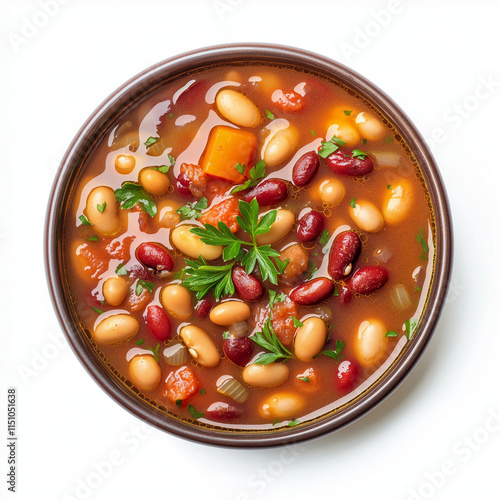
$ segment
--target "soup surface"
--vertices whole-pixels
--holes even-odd
[[[204,69],[161,86],[121,116],[87,159],[72,194],[64,229],[67,278],[76,311],[94,348],[115,375],[150,404],[180,418],[225,428],[254,429],[294,427],[345,405],[376,382],[414,336],[432,278],[433,249],[432,216],[420,172],[397,131],[369,103],[336,82],[291,68],[250,65]]]

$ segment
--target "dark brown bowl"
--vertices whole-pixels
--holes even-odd
[[[97,108],[78,133],[65,154],[52,188],[48,210],[45,237],[45,257],[48,282],[56,314],[70,344],[79,359],[93,378],[115,401],[135,415],[158,428],[188,439],[215,445],[237,447],[259,447],[289,444],[317,437],[338,429],[352,422],[372,409],[397,387],[416,364],[429,342],[442,310],[450,276],[452,260],[452,241],[451,220],[446,195],[437,166],[422,137],[405,114],[392,100],[373,84],[345,66],[317,54],[285,46],[257,44],[239,44],[210,47],[183,54],[159,63],[134,77],[117,90]],[[351,88],[359,95],[375,105],[396,127],[420,166],[427,187],[436,222],[435,237],[434,274],[426,305],[416,334],[379,380],[355,400],[328,414],[294,428],[259,431],[234,431],[193,424],[168,415],[146,403],[115,377],[95,353],[74,311],[65,278],[63,255],[62,229],[68,201],[75,180],[85,160],[107,129],[122,113],[159,86],[192,70],[221,64],[242,63],[256,62],[291,65],[322,75],[326,75]]]

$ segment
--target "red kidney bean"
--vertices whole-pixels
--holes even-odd
[[[349,275],[352,270],[355,261],[359,255],[361,248],[361,241],[358,235],[353,231],[344,231],[336,236],[331,247],[329,257],[328,272],[333,279],[342,279]]]
[[[339,300],[342,304],[347,304],[351,302],[352,298],[352,292],[348,288],[344,286],[340,286],[340,289],[338,294]]]
[[[181,173],[177,178],[176,186],[177,190],[181,195],[186,196],[191,196],[192,194],[189,188],[191,182],[187,176],[183,173]]]
[[[368,294],[380,289],[385,285],[388,280],[388,273],[385,268],[378,266],[367,266],[359,269],[352,276],[347,284],[348,286],[353,292],[363,294]]]
[[[255,198],[258,202],[260,206],[266,206],[275,205],[285,200],[288,195],[288,191],[286,183],[284,181],[277,179],[268,179],[263,181],[242,197],[245,202],[249,202]]]
[[[202,299],[197,303],[195,311],[198,319],[203,319],[207,317],[212,307],[212,302],[208,299]]]
[[[297,235],[299,239],[303,242],[309,242],[314,240],[321,235],[324,227],[324,223],[325,219],[323,214],[320,212],[312,210],[304,215],[299,221],[297,231]]]
[[[289,297],[294,303],[301,305],[314,305],[328,298],[334,292],[334,284],[329,278],[316,278],[297,287],[290,292]]]
[[[334,153],[333,153],[326,158],[326,162],[334,172],[341,175],[356,176],[363,176],[369,173],[373,170],[373,161],[369,156],[365,156],[364,159],[357,157],[352,157],[352,151],[345,148],[340,148]]]
[[[251,358],[253,353],[253,341],[251,341],[249,337],[235,338],[231,337],[224,340],[223,343],[223,348],[224,352],[229,360],[236,364],[240,366],[245,366]]]
[[[298,159],[293,168],[292,175],[292,180],[295,185],[300,187],[305,185],[309,183],[314,177],[317,172],[319,165],[319,159],[318,155],[314,150],[303,155]]]
[[[156,305],[150,305],[147,309],[146,319],[148,327],[157,340],[164,341],[168,339],[171,335],[171,323],[169,317],[167,313],[163,307]]]
[[[173,269],[174,265],[173,261],[166,247],[159,243],[147,242],[140,244],[136,251],[136,256],[141,263],[147,267],[153,268],[157,271],[170,271]]]
[[[212,419],[218,421],[230,421],[239,418],[243,414],[242,410],[234,406],[224,402],[214,402],[206,410],[205,414]]]
[[[336,382],[339,389],[343,391],[353,389],[357,381],[359,373],[359,368],[357,363],[353,361],[348,360],[344,360],[338,365],[337,372]]]
[[[252,302],[258,300],[263,294],[264,290],[261,283],[259,281],[255,276],[247,274],[244,267],[238,266],[233,268],[231,276],[237,293],[243,300]]]

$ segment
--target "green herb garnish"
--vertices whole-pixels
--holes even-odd
[[[310,383],[310,379],[306,376],[302,377],[298,377],[298,379],[307,383]]]
[[[102,310],[96,307],[93,307],[92,309],[99,314],[102,314],[103,312]]]
[[[275,118],[274,114],[269,110],[266,109],[266,114],[267,118],[271,119],[269,120],[274,120]]]
[[[329,239],[330,235],[328,231],[326,230],[324,230],[319,240],[319,242],[322,246],[326,245]]]
[[[296,426],[302,422],[298,419],[294,419],[290,421],[289,421],[287,425],[287,427],[292,427]]]
[[[351,203],[349,203],[352,208],[354,209],[356,206],[356,198],[353,197],[350,202]]]
[[[182,401],[182,399],[177,399],[175,402],[176,406],[180,408],[182,404],[183,399]]]
[[[423,252],[420,256],[420,259],[425,260],[429,259],[428,258],[428,251],[429,249],[427,244],[425,240],[425,236],[423,228],[419,228],[419,231],[416,236],[416,240],[421,244]]]
[[[175,211],[182,217],[182,220],[189,219],[197,219],[201,217],[202,211],[208,207],[208,203],[206,198],[202,197],[198,202],[189,202]]]
[[[386,332],[385,337],[397,337],[398,335],[398,333],[392,330],[388,330],[390,331]]]
[[[128,273],[124,266],[126,265],[123,263],[121,263],[116,267],[115,272],[117,275],[127,275]]]
[[[322,355],[325,355],[334,359],[335,359],[339,360],[343,358],[342,351],[345,345],[344,341],[335,340],[335,349],[331,349],[327,350],[321,352],[312,358],[320,357],[318,356]]]
[[[416,321],[412,319],[409,319],[405,321],[405,330],[407,339],[410,340],[415,330],[417,325]]]
[[[86,238],[86,241],[92,242],[96,242],[100,240],[99,239],[97,235],[94,235],[88,238]]]
[[[82,225],[85,225],[92,226],[92,225],[88,220],[85,215],[80,215],[79,218],[80,222],[81,220]]]
[[[273,330],[271,317],[269,317],[264,324],[261,332],[256,332],[254,336],[250,337],[250,339],[260,346],[271,352],[261,354],[254,363],[259,364],[266,365],[281,359],[284,360],[293,357],[293,354],[284,347]]]
[[[350,116],[351,115],[353,111],[351,110],[345,110],[343,111],[346,116]]]
[[[293,325],[297,328],[302,327],[303,325],[303,323],[294,316],[291,316],[293,323]]]
[[[107,204],[105,201],[102,205],[98,204],[97,205],[97,210],[102,214],[104,211],[107,205]]]
[[[145,288],[146,289],[151,293],[153,292],[154,288],[154,283],[140,279],[137,282],[135,290],[136,295],[139,296]]]
[[[335,136],[333,136],[331,140],[321,143],[321,149],[319,152],[319,157],[326,158],[339,149],[339,147],[345,146],[346,142]]]
[[[313,136],[316,136],[315,130],[314,129],[310,129],[312,130],[310,131]]]
[[[391,184],[388,184],[387,187],[388,190],[392,189],[391,188]]]
[[[356,149],[352,151],[352,155],[350,155],[354,158],[358,158],[361,160],[363,160],[368,156],[367,153],[357,149]]]
[[[275,303],[279,302],[283,302],[287,299],[287,295],[283,293],[277,294],[277,292],[273,290],[269,290],[269,296],[270,300],[269,301],[269,305],[270,309],[273,309]]]
[[[143,211],[148,213],[152,217],[156,216],[157,209],[156,205],[152,199],[151,195],[144,190],[141,185],[131,182],[125,182],[120,189],[116,189],[114,193],[117,200],[121,205],[121,209],[131,209],[138,203],[140,203]]]
[[[145,340],[144,342],[144,339],[139,339],[141,340],[136,341],[136,345],[139,346],[143,344],[144,344]]]
[[[231,276],[232,268],[235,263],[219,266],[211,265],[207,264],[205,260],[200,257],[200,261],[196,261],[185,259],[187,266],[184,270],[184,274],[188,276],[184,280],[184,285],[192,291],[197,292],[196,298],[200,301],[206,294],[212,290],[216,301],[225,296],[234,294],[235,290]]]
[[[159,141],[159,138],[157,137],[149,137],[144,144],[145,144],[147,148],[151,147],[154,144]]]
[[[246,180],[244,184],[239,185],[235,187],[231,190],[231,194],[248,189],[249,188],[253,187],[258,184],[261,179],[265,177],[266,173],[264,160],[260,160],[255,166],[250,169],[249,174],[249,179]]]
[[[203,417],[203,412],[197,411],[195,409],[193,405],[191,403],[188,407],[189,412],[194,419],[198,419],[202,417]]]
[[[364,145],[367,145],[367,141],[368,143],[367,139],[363,138],[362,141]]]
[[[246,165],[239,162],[234,166],[234,167],[240,175],[243,175],[246,169]]]
[[[203,395],[206,394],[206,390],[203,388],[198,392]]]
[[[158,360],[158,353],[160,346],[160,344],[158,343],[155,348],[151,347],[147,347],[148,350],[152,351],[154,357],[157,362]]]

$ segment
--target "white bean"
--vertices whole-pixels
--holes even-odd
[[[121,276],[112,276],[105,281],[103,285],[103,295],[107,303],[112,306],[117,306],[121,304],[127,295],[129,290],[129,284],[127,280]]]
[[[268,232],[257,236],[256,241],[258,245],[262,245],[273,244],[285,237],[290,231],[295,221],[295,215],[289,210],[281,209],[277,211],[276,221],[271,226]]]
[[[93,189],[89,194],[87,198],[86,207],[85,211],[88,219],[93,226],[95,230],[103,235],[115,235],[120,229],[120,224],[117,213],[118,206],[113,189],[107,186],[100,186]]]
[[[171,234],[172,242],[178,250],[192,258],[198,259],[200,256],[207,261],[218,259],[222,254],[222,246],[209,245],[201,241],[199,236],[193,234],[190,230],[196,226],[186,225],[182,225],[174,228]]]
[[[291,156],[297,145],[298,141],[298,131],[291,125],[286,128],[279,130],[269,141],[263,153],[263,160],[268,167],[272,167],[277,165]]]
[[[367,112],[361,112],[355,117],[356,125],[363,138],[364,138],[370,141],[374,141],[379,140],[386,136],[388,133],[383,123],[376,117],[372,114]]]
[[[325,323],[321,318],[315,317],[311,317],[303,320],[303,326],[299,327],[296,333],[294,342],[295,354],[301,361],[312,361],[313,357],[319,353],[325,343],[327,330]]]
[[[193,359],[199,364],[206,367],[214,367],[218,365],[220,361],[220,356],[214,343],[210,337],[199,327],[192,325],[187,325],[180,329],[180,335]]]
[[[160,301],[164,308],[174,317],[183,320],[189,318],[193,312],[193,306],[190,292],[183,286],[179,284],[172,284],[164,287],[160,293]]]
[[[280,363],[275,362],[265,365],[255,364],[248,365],[242,372],[242,377],[245,383],[252,386],[268,388],[280,385],[288,379],[289,375],[289,369],[287,365]]]
[[[140,327],[138,322],[132,315],[121,313],[107,317],[98,324],[93,333],[93,338],[97,343],[106,344],[114,344],[131,338],[138,333]]]
[[[355,207],[350,206],[349,209],[351,216],[360,229],[369,232],[377,232],[381,230],[384,224],[384,220],[382,215],[375,205],[370,202],[363,200],[356,200]]]
[[[151,390],[157,387],[161,380],[162,373],[159,365],[152,355],[137,355],[132,358],[129,364],[129,375],[134,385],[143,390]]]
[[[299,412],[301,411],[304,405],[304,398],[298,394],[287,392],[282,392],[266,398],[260,406],[259,411],[264,418],[269,418],[281,420],[297,417]]]
[[[345,195],[345,189],[344,185],[340,180],[336,179],[327,179],[322,181],[318,188],[319,196],[322,202],[326,204],[333,205],[338,205],[343,199]]]
[[[217,325],[226,326],[232,325],[233,323],[246,321],[250,317],[251,311],[249,306],[244,302],[236,300],[229,300],[214,307],[210,312],[210,320]]]
[[[239,126],[252,128],[257,126],[261,122],[261,117],[258,109],[252,101],[241,93],[237,91],[229,89],[224,89],[217,94],[216,101],[217,109],[224,118]]]
[[[387,345],[388,339],[385,335],[387,330],[383,324],[379,320],[371,319],[372,320],[363,321],[358,328],[358,334],[356,339],[355,348],[360,362],[365,365],[370,365],[378,361],[385,351]]]
[[[383,214],[385,219],[388,224],[397,224],[404,220],[410,212],[413,201],[413,191],[411,185],[404,181],[402,181],[396,184],[391,184],[391,188],[388,192],[383,209]]]

